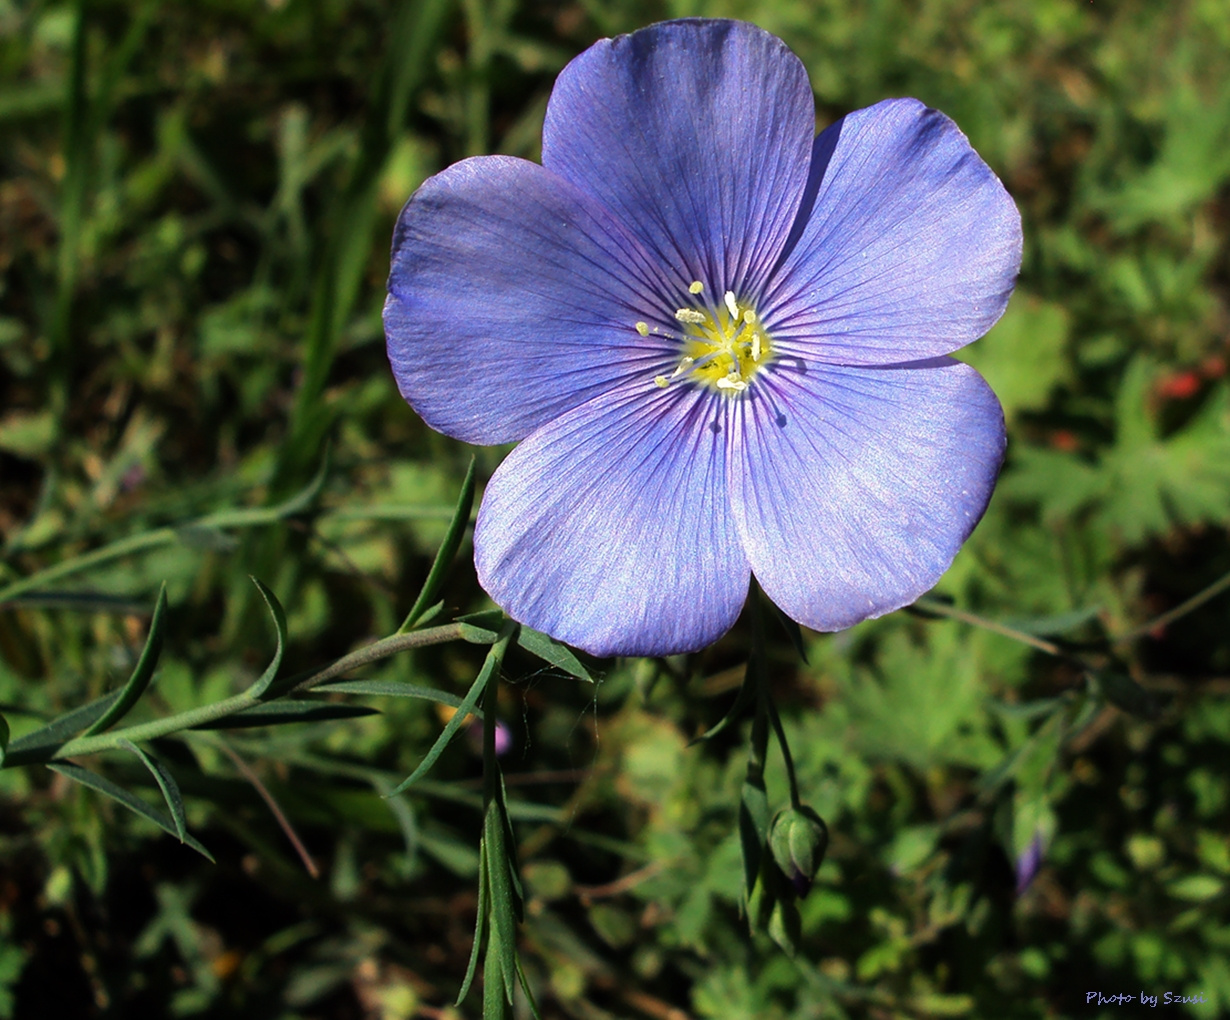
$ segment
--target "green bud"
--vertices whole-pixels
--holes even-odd
[[[768,843],[775,862],[788,879],[799,898],[806,896],[825,855],[828,841],[828,830],[824,822],[812,808],[801,805],[782,809],[774,818],[769,832]]]

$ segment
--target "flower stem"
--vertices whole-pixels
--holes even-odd
[[[753,744],[755,749],[759,729],[761,762],[760,767],[763,773],[763,756],[767,737],[766,726],[771,727],[781,753],[789,785],[791,806],[797,809],[801,804],[797,779],[793,758],[783,726],[769,689],[766,648],[761,600],[763,596],[753,580],[751,600],[753,631],[753,666],[757,692],[757,704],[756,715],[753,725]]]
[[[117,748],[125,741],[137,742],[159,738],[214,722],[260,704],[265,700],[246,691],[218,702],[202,706],[149,722],[126,727],[108,733],[79,737],[65,742],[50,756],[50,760],[95,753]],[[401,651],[461,639],[463,635],[462,624],[449,624],[388,637],[342,657],[326,667],[303,674],[284,690],[284,695],[305,691],[364,665],[386,658]],[[30,764],[14,754],[6,761],[6,765]]]

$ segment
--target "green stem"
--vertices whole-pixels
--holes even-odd
[[[109,733],[75,738],[61,745],[51,758],[60,759],[114,749],[126,741],[137,742],[159,738],[217,721],[262,703],[262,699],[244,692],[221,701],[148,722],[123,728]],[[347,655],[322,669],[305,674],[286,690],[285,695],[304,691],[364,665],[383,659],[404,650],[461,639],[464,628],[459,624],[449,624],[383,639]],[[10,756],[13,765],[29,763],[12,760],[17,756]]]
[[[924,597],[917,600],[913,605],[925,613],[948,618],[998,634],[1021,642],[1052,656],[1066,657],[1064,650],[1058,645],[1017,629],[957,608],[931,598]]]
[[[482,700],[484,729],[483,734],[483,811],[487,811],[499,795],[500,769],[496,752],[498,693],[498,670],[494,670],[487,683]]]
[[[752,592],[753,652],[755,675],[757,689],[757,710],[753,728],[753,741],[755,741],[758,726],[761,732],[761,740],[767,742],[767,735],[763,732],[767,723],[772,728],[780,750],[788,780],[792,807],[799,808],[801,804],[796,773],[792,753],[768,685],[766,648],[760,590],[756,586]]]
[[[1204,589],[1178,605],[1141,625],[1111,639],[1112,643],[1116,645],[1130,642],[1148,634],[1158,628],[1165,627],[1221,594],[1230,588],[1230,573],[1227,573]]]

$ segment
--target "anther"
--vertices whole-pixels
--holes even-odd
[[[706,318],[705,314],[693,309],[678,309],[675,313],[676,320],[682,323],[701,324],[705,322]]]
[[[649,328],[647,323],[643,321],[639,321],[634,325],[639,335],[646,338],[649,334]]]
[[[733,319],[738,320],[740,314],[735,297],[732,291],[726,291],[724,297],[725,304]]]
[[[693,281],[689,287],[689,292],[694,295],[699,294],[703,291],[703,283],[700,281]]]

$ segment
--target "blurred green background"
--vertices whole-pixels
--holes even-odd
[[[527,896],[521,955],[546,1018],[1127,1017],[1140,1005],[1087,1004],[1086,993],[1153,995],[1196,1018],[1230,1013],[1230,608],[1213,598],[1189,612],[1165,615],[1230,570],[1230,21],[1223,0],[198,0],[190,3],[0,1],[0,586],[132,538],[132,551],[0,604],[0,707],[16,735],[116,687],[133,666],[161,580],[171,603],[167,645],[145,714],[218,700],[251,682],[268,661],[274,637],[248,573],[269,584],[289,613],[288,669],[303,669],[393,632],[422,583],[472,451],[428,431],[399,398],[387,367],[379,319],[392,225],[402,202],[425,177],[457,159],[486,151],[536,158],[545,101],[559,69],[595,38],[693,13],[747,18],[780,35],[807,64],[820,125],[888,96],[915,95],[957,120],[1022,208],[1025,261],[1004,321],[964,355],[985,373],[1005,404],[1011,432],[1008,465],[987,515],[936,595],[1020,634],[902,612],[834,636],[807,635],[805,665],[784,637],[771,648],[773,687],[797,758],[804,798],[829,821],[830,854],[802,911],[802,938],[793,960],[740,919],[737,811],[747,732],[687,744],[733,701],[750,638],[746,623],[702,655],[600,664],[594,687],[514,656],[506,663],[501,708],[513,749],[503,758]],[[40,767],[0,771],[0,1017],[475,1018],[479,993],[451,1007],[466,966],[476,895],[480,754],[460,740],[412,792],[381,798],[422,756],[442,726],[436,706],[406,699],[365,699],[382,713],[355,720],[162,741],[157,745],[188,797],[190,829],[212,850],[214,865],[108,801]],[[464,693],[483,659],[481,649],[445,645],[370,671]],[[217,510],[273,507],[307,485],[330,447],[324,490],[308,510],[238,527],[183,526]],[[445,591],[450,613],[485,608],[465,547]],[[149,773],[124,755],[85,762],[155,802]],[[248,776],[275,798],[320,871],[313,879]],[[778,761],[770,760],[770,799],[785,800]],[[477,450],[481,478],[502,451]]]

